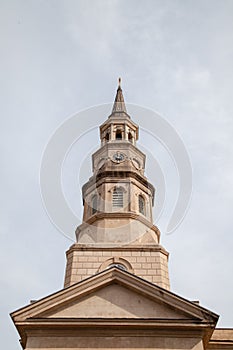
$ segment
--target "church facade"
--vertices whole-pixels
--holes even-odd
[[[168,253],[160,243],[160,230],[153,224],[152,209],[154,204],[155,188],[144,175],[146,155],[137,148],[138,132],[139,128],[128,115],[119,80],[119,84],[111,114],[100,127],[101,146],[92,156],[93,175],[82,187],[83,207],[83,222],[76,230],[76,243],[71,246],[67,252],[67,261],[64,285],[63,289],[16,311],[10,314],[19,333],[22,348],[28,350],[51,349],[69,350],[88,349],[171,349],[233,349],[233,329],[216,329],[218,315],[192,301],[187,300],[170,291],[168,268]]]

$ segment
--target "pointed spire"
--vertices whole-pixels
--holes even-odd
[[[112,111],[112,113],[120,112],[124,112],[127,113],[127,112],[126,108],[122,91],[121,86],[121,78],[119,78],[118,81],[118,87],[114,103]]]

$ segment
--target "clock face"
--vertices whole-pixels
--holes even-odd
[[[122,153],[118,152],[113,155],[113,160],[117,162],[120,162],[124,161],[125,157],[126,156]]]

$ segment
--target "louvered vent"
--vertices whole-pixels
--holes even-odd
[[[118,189],[114,189],[113,194],[113,199],[112,204],[113,202],[113,207],[118,208],[123,208],[123,190],[119,188]]]

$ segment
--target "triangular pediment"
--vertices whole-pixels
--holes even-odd
[[[69,319],[146,319],[201,321],[210,321],[211,318],[216,321],[217,315],[166,290],[125,271],[113,267],[74,285],[49,296],[12,313],[12,317],[14,321],[24,321],[27,319]]]
[[[162,303],[149,299],[143,295],[117,283],[113,283],[83,297],[76,299],[72,302],[57,308],[40,316],[46,317],[61,318],[77,318],[75,317],[84,318],[149,318],[172,319],[188,318],[186,315]]]

